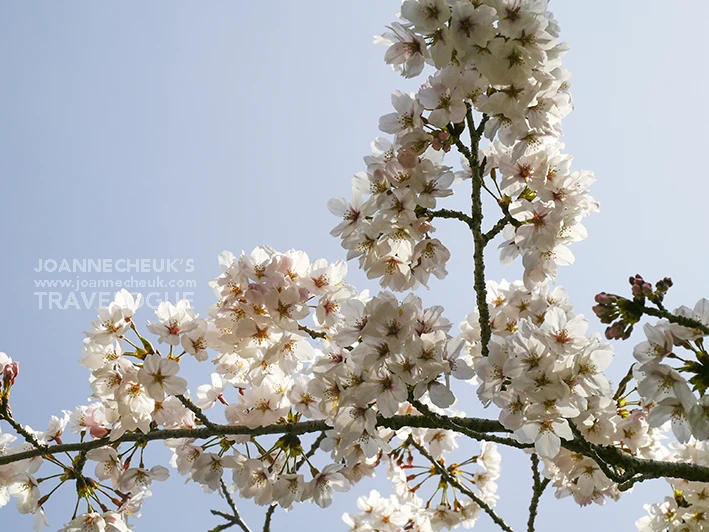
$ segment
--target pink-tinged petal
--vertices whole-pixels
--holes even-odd
[[[535,443],[535,449],[540,456],[544,458],[552,459],[557,456],[560,450],[560,440],[558,436],[551,431],[546,430],[540,433],[539,437]]]

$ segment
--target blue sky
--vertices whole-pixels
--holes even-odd
[[[94,3],[70,1],[0,3],[0,117],[0,196],[4,198],[0,242],[6,258],[0,262],[0,348],[21,363],[21,375],[13,395],[13,410],[20,421],[43,430],[50,415],[86,402],[89,373],[77,364],[83,335],[95,313],[92,309],[39,310],[35,282],[42,278],[73,279],[76,275],[43,276],[33,271],[39,259],[104,258],[193,259],[194,272],[174,274],[167,279],[196,281],[194,304],[203,311],[214,300],[206,282],[218,274],[217,254],[224,249],[240,252],[265,243],[278,249],[303,248],[313,258],[337,259],[344,255],[328,232],[336,222],[324,206],[330,197],[349,195],[351,175],[360,170],[381,114],[388,113],[393,89],[413,90],[421,80],[405,81],[383,64],[384,48],[372,45],[372,35],[382,32],[400,6],[397,0],[346,2],[208,2],[173,1]],[[703,245],[707,228],[703,154],[708,139],[703,21],[708,8],[698,0],[683,3],[682,16],[662,1],[599,1],[551,2],[571,49],[564,64],[573,74],[572,91],[577,109],[565,122],[567,150],[575,155],[575,169],[593,169],[600,179],[591,192],[601,201],[601,213],[588,219],[589,239],[573,247],[577,264],[561,271],[558,281],[567,288],[578,312],[588,315],[592,330],[603,330],[590,311],[595,292],[626,290],[627,277],[639,273],[652,280],[668,275],[675,280],[669,305],[690,304],[709,292]],[[205,530],[217,524],[207,510],[224,507],[218,497],[205,497],[196,485],[184,486],[176,472],[168,483],[157,485],[136,530]],[[546,493],[538,527],[546,531],[562,520],[573,519],[577,530],[628,530],[643,513],[642,502],[653,502],[670,493],[665,482],[644,485],[618,503],[583,509]],[[453,251],[449,278],[422,294],[427,304],[442,304],[453,323],[472,310],[469,236],[452,222],[440,224],[439,235]],[[323,530],[345,529],[339,514],[355,509],[356,496],[386,482],[365,481],[324,512],[308,506],[275,516],[274,526],[306,531],[316,521]],[[516,508],[529,505],[528,459],[504,452],[500,513],[519,529],[527,517]],[[74,507],[68,490],[49,501],[48,512],[53,528],[58,528]],[[31,530],[31,520],[8,507],[2,511],[3,530]],[[632,344],[619,344],[612,374],[617,380],[628,368]],[[520,278],[519,267],[501,268],[491,254],[489,278]],[[242,502],[243,515],[255,530],[261,527],[263,510]],[[193,366],[192,390],[208,380],[209,368]],[[376,288],[352,268],[349,279],[361,288]],[[491,416],[470,400],[462,405],[470,413]],[[144,308],[138,319],[152,319],[152,313]]]

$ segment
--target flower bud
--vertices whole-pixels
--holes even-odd
[[[625,330],[626,324],[623,320],[620,320],[615,323],[606,329],[605,334],[606,339],[610,340],[615,339],[623,339],[627,338],[626,333],[629,335]]]
[[[595,301],[603,306],[609,306],[615,304],[617,301],[617,297],[611,294],[609,294],[602,292],[595,296]]]
[[[3,380],[4,388],[7,389],[11,387],[14,383],[15,379],[19,374],[19,363],[15,361],[12,363],[5,366],[3,373]]]

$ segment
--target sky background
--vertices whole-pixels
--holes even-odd
[[[174,274],[174,280],[196,280],[195,307],[202,311],[215,301],[206,282],[218,274],[217,254],[225,249],[238,253],[264,243],[280,250],[305,249],[312,258],[338,259],[345,255],[328,231],[337,223],[324,206],[331,196],[349,196],[351,175],[361,170],[380,115],[390,112],[390,94],[394,89],[413,90],[425,79],[403,80],[382,62],[385,48],[372,45],[372,36],[384,31],[401,4],[396,0],[360,0],[356,2],[191,2],[184,0],[101,2],[0,2],[0,195],[3,199],[0,274],[0,348],[21,363],[21,374],[13,392],[12,407],[17,420],[43,431],[50,415],[87,402],[89,372],[78,365],[83,335],[95,313],[94,309],[40,309],[35,280],[76,278],[76,274],[41,274],[33,271],[40,259],[194,259],[194,272]],[[600,180],[591,190],[601,203],[601,213],[588,219],[589,240],[571,247],[577,263],[561,271],[558,279],[596,332],[604,329],[589,310],[598,291],[627,293],[627,277],[639,273],[652,282],[668,274],[675,280],[668,306],[691,305],[709,291],[705,265],[706,183],[703,155],[707,148],[705,3],[694,0],[677,9],[660,0],[582,0],[550,3],[571,50],[566,57],[576,109],[564,122],[566,149],[575,156],[575,169],[593,169]],[[544,496],[537,529],[550,531],[571,521],[576,531],[632,530],[645,502],[655,502],[671,492],[664,481],[643,484],[617,502],[580,509],[570,499],[556,500],[551,489]],[[208,510],[226,508],[217,495],[207,496],[175,473],[167,483],[155,485],[136,530],[203,531],[219,523]],[[473,309],[470,236],[453,221],[438,221],[438,235],[453,252],[448,278],[421,294],[427,304],[442,304],[455,324]],[[303,504],[288,515],[278,509],[272,528],[342,530],[341,512],[356,511],[355,498],[376,486],[389,493],[383,473],[336,497],[329,511]],[[528,457],[504,450],[498,513],[515,528],[522,530],[531,491]],[[58,529],[73,511],[71,487],[53,496],[47,508],[52,529]],[[0,511],[3,532],[31,530],[32,520],[9,506]],[[617,356],[610,373],[616,381],[627,371],[635,338],[616,345]],[[493,250],[487,270],[489,279],[520,279],[520,266],[499,267]],[[262,528],[264,509],[242,501],[239,507],[254,531]],[[188,367],[192,391],[208,380],[209,364]],[[471,391],[461,404],[468,414],[496,417],[496,411],[482,412]],[[348,279],[361,288],[377,288],[352,266]],[[467,188],[461,194],[441,206],[463,205]],[[137,316],[139,324],[154,317],[145,307]],[[477,526],[488,531],[493,526],[484,515]],[[120,274],[83,276],[119,280]],[[155,443],[155,458],[169,456]]]

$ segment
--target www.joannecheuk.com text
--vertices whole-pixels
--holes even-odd
[[[158,275],[150,279],[141,279],[133,276],[123,279],[84,279],[78,276],[74,279],[34,279],[35,288],[52,288],[80,290],[83,289],[111,289],[115,290],[126,289],[146,289],[157,288],[161,289],[174,288],[194,288],[198,285],[196,279],[165,279]],[[112,290],[111,296],[115,293]]]
[[[194,271],[194,259],[174,258],[164,258],[160,259],[150,258],[120,258],[116,259],[108,258],[79,258],[39,258],[37,266],[33,270],[38,273],[42,272],[51,273],[179,273],[190,273]]]

